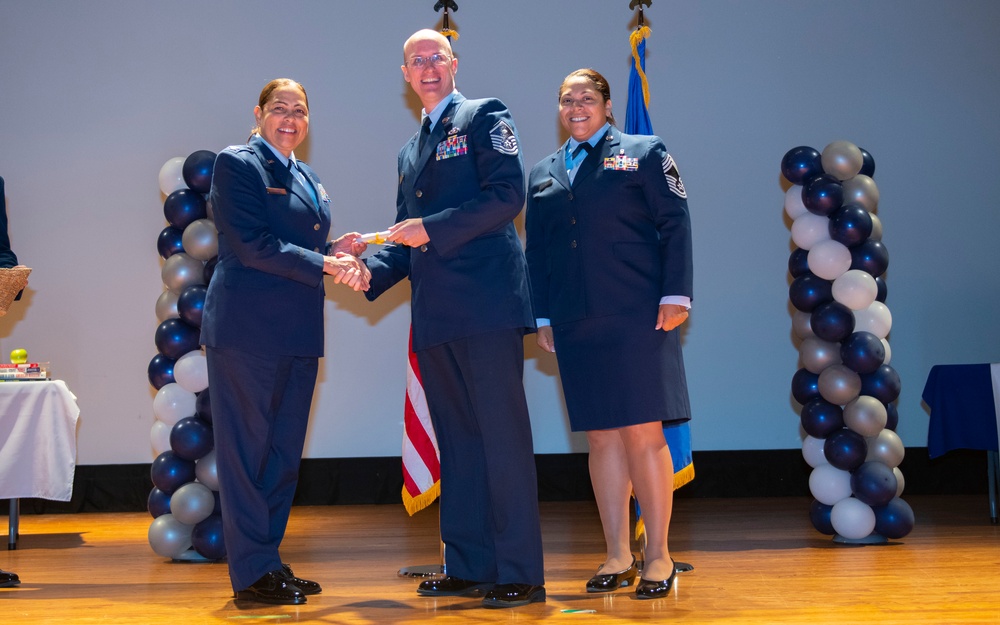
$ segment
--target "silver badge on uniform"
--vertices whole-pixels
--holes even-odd
[[[501,118],[490,131],[490,135],[493,149],[503,154],[512,156],[518,154],[518,145],[516,135],[511,125]]]
[[[663,170],[668,186],[672,192],[683,199],[687,199],[686,191],[683,183],[680,177],[679,172],[673,160],[671,155],[667,154],[662,163]]]

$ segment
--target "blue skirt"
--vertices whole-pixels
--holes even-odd
[[[553,326],[556,354],[572,431],[611,429],[653,421],[680,422],[690,420],[690,405],[678,328],[667,333],[655,329],[656,315],[631,313],[583,320]]]

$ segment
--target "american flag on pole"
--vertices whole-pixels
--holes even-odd
[[[407,381],[404,414],[404,428],[402,450],[402,461],[403,477],[402,500],[407,511],[411,516],[431,503],[440,495],[440,464],[437,443],[422,385],[417,359],[412,349],[412,327],[408,347]]]
[[[650,28],[642,26],[629,35],[632,49],[632,58],[624,130],[626,134],[654,135],[648,110],[649,96],[647,77],[645,73],[645,39],[650,35]],[[688,422],[668,424],[664,429],[664,435],[671,454],[674,470],[673,489],[677,490],[695,478],[691,445],[690,427]],[[637,500],[636,509],[638,519],[635,532],[637,539],[645,531]],[[664,172],[669,184],[671,180],[671,174],[677,170],[668,154],[671,163],[664,162]],[[682,185],[675,193],[686,198]],[[681,185],[678,174],[675,185]]]

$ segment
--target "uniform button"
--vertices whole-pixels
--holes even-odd
[[[572,217],[570,220],[570,224],[573,225],[577,224],[576,223],[576,221],[575,217]]]
[[[314,252],[318,252],[317,253],[320,251],[318,247],[316,247],[315,249],[314,247]]]
[[[428,248],[426,244],[422,244],[419,248],[421,252],[426,252]]]
[[[422,192],[421,190],[417,190],[415,191],[415,195],[417,198],[421,198],[422,196]]]
[[[577,243],[575,240],[570,243],[570,247],[575,249],[577,247]]]
[[[314,226],[314,230],[317,231],[320,229],[320,224],[315,224]]]
[[[574,196],[572,192],[571,191],[568,195],[568,199],[571,200],[575,199],[574,198]]]

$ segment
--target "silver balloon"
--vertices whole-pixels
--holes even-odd
[[[887,339],[883,338],[881,340],[885,353],[885,357],[882,363],[887,365],[890,364],[891,358],[891,350],[890,345]]]
[[[793,331],[798,338],[804,339],[815,336],[813,331],[811,328],[811,314],[799,310],[795,310],[792,317],[792,325]]]
[[[839,343],[828,342],[813,336],[804,339],[800,347],[800,355],[803,367],[812,373],[819,374],[831,366],[842,363]]]
[[[887,411],[884,404],[876,398],[865,395],[860,395],[845,406],[843,412],[844,423],[850,429],[865,437],[873,437],[878,435],[887,423]]]
[[[879,200],[879,191],[873,179],[868,176],[859,174],[848,180],[845,180],[842,184],[843,204],[857,204],[863,207],[871,213],[875,212],[877,208]]]
[[[216,451],[213,449],[196,462],[195,471],[197,480],[213,491],[219,491],[219,485],[216,460]]]
[[[194,526],[187,525],[174,518],[172,514],[168,513],[160,516],[153,520],[148,531],[148,540],[154,552],[165,557],[176,558],[192,547],[191,534]]]
[[[179,318],[179,313],[177,308],[177,304],[179,295],[169,290],[165,290],[158,298],[155,307],[157,319],[161,322],[171,318]]]
[[[884,428],[877,436],[866,439],[868,444],[868,449],[866,461],[879,461],[891,468],[897,467],[901,462],[906,452],[901,440],[895,432]]]
[[[891,313],[887,306],[883,303],[878,301],[873,301],[867,308],[854,311],[855,323],[854,332],[866,331],[871,333],[882,339],[887,337],[892,327],[892,318]]]
[[[198,219],[189,224],[184,230],[182,236],[182,243],[184,251],[190,256],[201,261],[207,261],[218,254],[218,232],[213,222],[208,219]]]
[[[199,284],[205,284],[204,275],[204,265],[201,261],[194,258],[185,253],[175,253],[166,259],[161,270],[161,277],[164,284],[169,290],[179,295],[188,286]]]
[[[212,514],[215,506],[215,499],[211,489],[201,483],[191,482],[182,486],[173,493],[170,499],[170,512],[176,520],[187,525],[195,525]]]
[[[833,176],[842,181],[855,177],[860,171],[864,163],[863,155],[857,146],[847,141],[835,141],[825,147],[821,155],[821,161],[824,172]]]
[[[858,396],[861,389],[861,379],[859,375],[848,367],[842,364],[835,364],[819,373],[818,388],[823,399],[833,404],[843,406]]]
[[[892,469],[897,481],[897,486],[896,493],[895,497],[900,497],[905,487],[905,482],[903,474],[897,466]]]
[[[874,241],[881,241],[883,234],[883,227],[881,222],[879,218],[872,212],[871,217],[873,225],[871,234],[870,234],[869,238]]]

